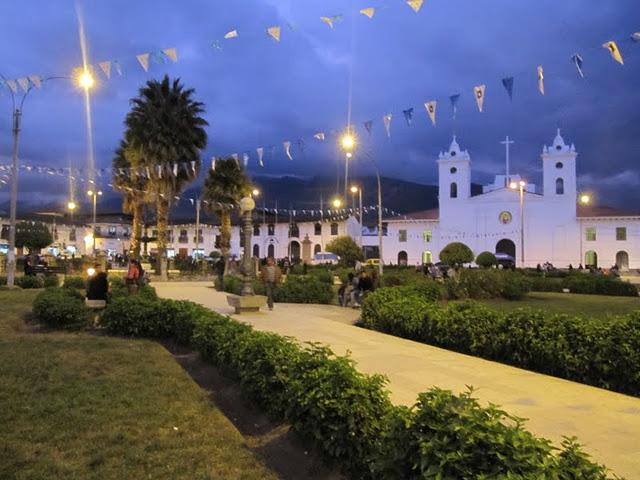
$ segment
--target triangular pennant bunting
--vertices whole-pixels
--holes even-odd
[[[268,35],[272,37],[275,41],[279,42],[281,37],[281,27],[277,26],[274,26],[267,28],[267,31]]]
[[[436,124],[436,114],[437,102],[435,101],[431,101],[424,104],[426,110],[433,125],[435,126]]]
[[[373,121],[371,120],[364,122],[364,126],[368,133],[369,133],[370,136],[372,132]]]
[[[393,114],[389,113],[385,115],[384,114],[383,120],[387,136],[390,138],[390,128],[392,119],[392,115]]]
[[[27,77],[22,77],[24,78],[18,78],[17,81],[18,85],[21,87],[24,92],[27,92],[29,89],[30,85],[29,80]]]
[[[620,51],[615,41],[609,41],[602,45],[605,48],[609,51],[613,59],[617,62],[622,65],[624,65],[624,62]]]
[[[172,173],[173,171],[173,176],[176,177],[178,176],[178,165],[176,162],[173,166]]]
[[[419,12],[423,5],[424,1],[425,0],[407,0],[407,2],[406,2],[416,13]]]
[[[40,76],[38,75],[33,75],[29,76],[29,79],[34,86],[38,89],[40,89],[42,85],[42,80]]]
[[[264,155],[264,149],[263,147],[259,147],[256,149],[258,156],[258,163],[260,167],[264,167],[263,157]]]
[[[583,59],[581,55],[577,53],[570,58],[576,67],[578,73],[581,78],[584,78],[584,73],[582,68],[583,64]]]
[[[474,88],[474,93],[479,111],[480,112],[484,111],[483,110],[484,99],[485,95],[486,87],[485,85],[480,85],[475,87]]]
[[[375,13],[375,8],[373,7],[369,7],[367,8],[361,9],[359,13],[371,19],[372,18],[374,17]]]
[[[111,79],[111,69],[112,65],[110,61],[106,61],[102,62],[99,62],[98,64],[100,68],[103,72],[107,79]]]
[[[211,170],[214,171],[215,171],[216,167],[216,158],[215,156],[211,158]]]
[[[461,94],[454,94],[449,97],[453,113],[453,118],[455,119],[457,111],[457,104],[460,98]]]
[[[325,139],[325,133],[321,132],[317,132],[319,133],[314,134],[314,138],[320,141],[324,141]]]
[[[333,28],[334,24],[342,20],[342,15],[337,15],[329,17],[325,16],[320,17],[320,20],[325,23],[331,28]]]
[[[243,165],[245,169],[248,167],[249,158],[249,154],[245,152],[243,154]]]
[[[122,69],[120,63],[117,61],[113,61],[112,64],[113,68],[115,69],[119,76],[122,76]]]
[[[543,95],[545,94],[544,71],[543,66],[538,66],[537,68],[538,84],[538,88],[539,92]]]
[[[238,166],[240,166],[239,155],[236,153],[235,153],[231,155],[231,159],[232,157]]]
[[[637,43],[640,43],[640,32],[636,32],[631,35],[632,42],[633,41]]]
[[[512,100],[513,96],[514,78],[512,77],[507,77],[502,79],[502,83],[509,96],[510,100]]]
[[[148,72],[149,66],[149,59],[150,55],[149,53],[146,53],[142,54],[136,55],[137,60],[145,71],[146,72]]]
[[[235,29],[228,32],[224,35],[224,39],[229,39],[238,38],[239,34],[237,30],[236,31]]]
[[[177,62],[178,58],[177,49],[175,48],[168,48],[162,50],[162,53],[173,62]]]

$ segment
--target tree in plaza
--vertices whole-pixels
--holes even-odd
[[[236,208],[242,198],[250,194],[252,187],[250,180],[238,162],[232,158],[216,160],[215,168],[210,170],[204,184],[202,195],[206,208],[217,216],[221,222],[220,239],[220,249],[226,265],[230,253],[231,229],[231,211]]]
[[[484,268],[490,268],[497,265],[497,261],[496,256],[492,253],[488,251],[484,251],[479,254],[476,258],[476,264]]]
[[[139,160],[134,149],[128,146],[126,142],[122,141],[120,147],[116,150],[115,155],[112,161],[113,179],[113,186],[123,194],[123,212],[133,215],[131,236],[130,253],[135,259],[140,257],[141,244],[143,225],[143,211],[147,198],[146,190],[147,188],[147,180],[141,175],[136,174],[132,168],[138,166]]]
[[[338,236],[327,244],[326,251],[334,253],[340,257],[340,263],[345,266],[352,267],[355,265],[356,261],[362,261],[364,257],[361,249],[355,241],[349,236]]]
[[[204,105],[194,99],[194,90],[184,88],[179,79],[170,80],[166,75],[161,81],[149,80],[139,91],[139,96],[131,100],[132,107],[125,120],[125,143],[136,152],[137,162],[147,174],[147,191],[155,198],[158,236],[158,268],[163,279],[167,279],[166,250],[168,235],[168,225],[171,200],[183,190],[187,184],[196,178],[200,168],[200,153],[207,145],[207,135],[204,127],[208,125],[207,121],[200,115],[204,113]]]
[[[452,266],[459,266],[465,263],[471,262],[475,259],[472,251],[468,246],[463,243],[457,242],[453,242],[444,247],[439,256],[441,261]]]
[[[47,247],[53,243],[53,237],[47,225],[42,222],[30,222],[25,221],[17,223],[16,227],[15,244],[17,248],[28,248],[30,253],[38,253],[43,248]]]

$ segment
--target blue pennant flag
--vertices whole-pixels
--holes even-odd
[[[457,104],[459,100],[460,96],[460,94],[456,94],[451,96],[450,95],[450,100],[453,112],[454,119],[457,112]]]
[[[371,120],[364,122],[364,126],[368,133],[371,134],[372,131],[373,121]]]
[[[502,79],[502,83],[507,92],[509,96],[510,100],[512,100],[513,94],[514,81],[514,77],[507,77]]]
[[[572,62],[574,63],[581,78],[584,78],[584,73],[582,68],[583,64],[583,59],[581,55],[577,53],[571,57]]]
[[[412,108],[408,108],[410,109],[403,110],[403,114],[407,123],[408,126],[411,126],[413,118],[414,109]]]

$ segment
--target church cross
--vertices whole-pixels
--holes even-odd
[[[509,169],[510,163],[510,145],[514,144],[515,142],[511,140],[510,139],[507,135],[505,141],[499,142],[504,145],[505,145],[506,153],[506,168],[505,183],[505,187],[509,187],[510,181],[510,173]]]

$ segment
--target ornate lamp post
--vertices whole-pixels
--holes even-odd
[[[255,208],[255,203],[254,199],[248,196],[241,199],[240,206],[243,218],[243,228],[244,248],[242,266],[242,271],[243,275],[242,279],[243,285],[242,284],[241,296],[251,296],[255,295],[253,288],[252,282],[254,275],[253,261],[251,255],[251,244],[253,223],[252,212]]]

